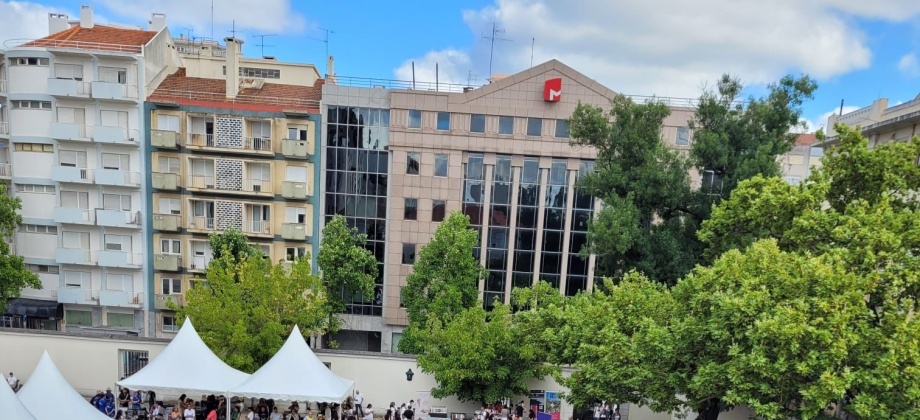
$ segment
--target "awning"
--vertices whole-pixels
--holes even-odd
[[[17,298],[9,301],[4,315],[14,315],[30,317],[49,318],[62,318],[63,314],[62,305],[55,301],[21,298]]]

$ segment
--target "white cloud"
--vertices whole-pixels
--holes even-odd
[[[904,74],[908,76],[914,77],[920,75],[920,61],[915,53],[908,53],[901,58],[898,63],[898,69]]]
[[[230,35],[228,31],[235,24],[236,30],[249,31],[245,34],[250,36],[260,33],[294,33],[302,31],[307,27],[306,19],[292,8],[291,0],[262,0],[255,2],[248,0],[117,0],[101,0],[100,3],[117,16],[141,22],[148,21],[152,12],[165,13],[167,17],[167,24],[174,35],[185,32],[183,26],[194,30],[193,36],[211,37],[212,3],[214,22],[214,38],[221,39]]]
[[[415,65],[414,78],[418,83],[434,88],[435,81],[441,84],[467,84],[471,60],[469,55],[462,51],[451,49],[430,52],[421,58],[413,60],[407,60],[395,71],[396,79],[409,81],[413,79],[413,61]]]
[[[17,39],[33,39],[43,37],[48,35],[48,13],[61,13],[62,10],[30,2],[14,1],[0,1],[0,42]]]
[[[872,54],[854,18],[860,17],[896,21],[902,21],[920,14],[920,2],[909,0],[866,2],[859,0],[777,0],[771,1],[739,0],[665,0],[641,2],[626,0],[590,0],[574,2],[543,0],[496,0],[492,6],[464,12],[464,19],[475,39],[474,44],[466,53],[470,58],[469,67],[457,70],[478,72],[483,80],[488,76],[489,44],[481,36],[490,34],[493,21],[506,31],[501,36],[514,41],[495,43],[494,72],[514,73],[530,67],[531,41],[535,37],[534,64],[556,58],[617,91],[633,94],[691,97],[699,96],[701,86],[727,72],[738,76],[747,84],[762,84],[777,80],[782,74],[805,72],[821,80],[868,67],[872,60]]]
[[[805,124],[804,130],[799,130],[800,132],[807,133],[813,133],[822,128],[826,130],[827,122],[830,116],[835,114],[840,115],[840,109],[839,107],[823,113],[813,120],[804,119],[800,120]],[[843,115],[860,109],[860,107],[854,106],[843,106]]]

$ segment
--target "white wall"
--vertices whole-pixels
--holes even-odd
[[[53,300],[56,299],[56,293],[60,284],[59,275],[55,274],[38,274],[39,279],[41,282],[43,287],[41,290],[37,290],[29,288],[23,289],[21,293],[21,297],[28,298],[33,298]],[[53,238],[57,237],[53,235],[47,235]]]
[[[17,252],[21,255],[26,255],[30,257],[54,259],[55,255],[55,250],[58,244],[57,235],[41,233],[30,233],[19,231],[16,236],[17,240]]]
[[[25,136],[50,137],[50,124],[53,120],[53,111],[50,109],[11,109],[9,114],[11,123],[10,126],[10,134],[20,136]]]
[[[8,80],[13,81],[8,84],[9,92],[13,94],[20,93],[42,93],[47,92],[47,80],[51,75],[50,66],[9,66],[8,71]],[[43,52],[39,57],[47,57]],[[15,60],[15,57],[10,58]]]
[[[53,218],[53,209],[57,204],[56,194],[46,193],[16,192],[16,196],[22,199],[22,211],[20,212],[24,217],[51,219]],[[32,163],[24,162],[19,165],[26,167],[39,164],[38,162]],[[27,176],[44,177],[37,175],[22,175]],[[47,177],[50,178],[50,173]]]

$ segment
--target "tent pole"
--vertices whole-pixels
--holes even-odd
[[[231,420],[231,403],[229,390],[225,395],[226,415],[225,419],[227,420]]]

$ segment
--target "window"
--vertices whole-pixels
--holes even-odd
[[[407,175],[419,175],[420,161],[419,152],[407,152],[407,164],[406,171]]]
[[[417,129],[421,128],[421,110],[408,110],[408,118],[407,127]]]
[[[52,144],[28,143],[15,143],[15,151],[26,152],[52,153],[54,149]]]
[[[568,138],[570,137],[568,128],[567,121],[563,119],[556,119],[555,138]]]
[[[132,292],[133,290],[133,275],[127,274],[110,274],[106,274],[105,280],[106,282],[106,289],[108,290]]]
[[[63,248],[70,249],[89,249],[89,232],[80,232],[64,231],[62,234],[62,242]]]
[[[63,278],[65,287],[88,288],[91,283],[91,275],[89,272],[71,271],[66,271],[66,269],[63,273]]]
[[[171,239],[165,238],[160,240],[161,246],[161,253],[169,255],[180,255],[181,251],[181,241],[178,239]]]
[[[55,192],[55,187],[51,185],[25,184],[16,184],[17,192],[33,193],[54,194]]]
[[[527,136],[542,136],[542,124],[543,120],[540,118],[527,118]]]
[[[22,57],[9,60],[12,66],[49,66],[49,58],[27,57]]]
[[[470,122],[470,132],[475,133],[485,133],[485,114],[472,114]]]
[[[78,64],[66,64],[56,63],[54,70],[55,78],[60,79],[65,79],[81,81],[83,80],[83,66]]]
[[[391,334],[391,353],[394,354],[402,354],[402,353],[399,349],[399,342],[401,341],[402,337],[402,335],[404,334],[395,332]]]
[[[85,151],[64,150],[60,150],[58,154],[59,162],[61,166],[67,167],[86,168],[87,164],[87,155]]]
[[[92,326],[92,311],[74,310],[65,310],[65,323],[70,325],[87,326]]]
[[[416,244],[407,243],[403,243],[402,248],[402,264],[414,264],[416,256]]]
[[[405,198],[404,220],[417,220],[417,198]]]
[[[498,134],[503,135],[513,135],[514,117],[508,116],[499,116],[499,125]]]
[[[801,183],[801,178],[796,176],[787,176],[785,178],[788,183],[793,185],[797,185]]]
[[[40,274],[59,274],[59,267],[50,265],[30,264],[26,264],[26,267],[29,271]]]
[[[278,69],[255,68],[251,67],[240,67],[239,74],[240,76],[249,77],[259,78],[280,79],[280,70]],[[224,68],[224,73],[226,70]]]
[[[163,316],[162,330],[165,332],[176,332],[179,330],[179,326],[177,325],[177,321],[176,317],[172,316],[167,316]]]
[[[439,222],[444,220],[445,216],[445,200],[432,200],[432,222]]]
[[[286,257],[286,261],[293,261],[297,259],[304,258],[306,255],[306,249],[303,247],[286,247],[285,250]]]
[[[179,215],[181,212],[181,205],[179,199],[171,198],[158,198],[158,214],[170,214]]]
[[[254,138],[263,139],[271,139],[271,121],[247,121],[250,129],[250,137]]]
[[[676,145],[683,146],[689,145],[689,141],[690,133],[688,127],[679,127],[677,131],[675,142]]]
[[[824,149],[820,146],[815,146],[810,148],[810,156],[817,157],[823,157],[824,155]]]
[[[107,67],[101,66],[98,68],[99,80],[103,82],[123,84],[127,84],[127,69],[125,68]]]
[[[104,249],[107,251],[112,251],[131,252],[131,237],[126,235],[104,234],[105,245]]]
[[[721,195],[722,189],[722,175],[713,170],[705,169],[702,174],[702,179],[701,190],[704,194],[717,196]]]
[[[159,156],[157,160],[158,162],[158,168],[160,173],[165,173],[180,174],[180,161],[178,157]]]
[[[119,367],[120,377],[126,378],[131,376],[138,372],[141,369],[146,366],[149,359],[149,355],[147,351],[129,350],[119,350]]]
[[[305,182],[307,181],[307,168],[298,166],[286,166],[286,181]]]
[[[161,278],[162,294],[167,295],[182,295],[182,283],[181,279],[177,278]]]
[[[285,207],[285,223],[294,223],[301,224],[305,223],[305,208],[301,207]]]
[[[442,131],[450,131],[450,126],[451,114],[448,112],[437,112],[437,130]]]
[[[103,194],[103,209],[110,210],[131,211],[131,196],[122,194]]]
[[[61,207],[72,208],[89,209],[89,201],[87,192],[71,191],[61,191]]]
[[[168,131],[179,132],[179,116],[173,115],[167,115],[159,114],[157,117],[157,129],[163,131]]]
[[[51,110],[51,101],[36,101],[20,100],[18,101],[12,101],[14,109],[36,109]]]
[[[129,170],[129,155],[125,154],[102,153],[102,165],[103,169],[118,170],[125,171]]]
[[[33,233],[57,235],[57,227],[55,226],[38,225],[30,224],[24,224],[20,226],[20,232]]]
[[[446,177],[448,173],[448,154],[436,154],[435,159],[434,176],[441,177]]]
[[[83,125],[86,121],[85,115],[87,111],[83,108],[78,108],[58,106],[56,110],[57,123],[76,124]],[[86,131],[81,127],[79,127],[81,136],[86,138]]]
[[[107,326],[111,327],[126,328],[134,328],[134,318],[133,314],[127,314],[111,312],[107,312]]]

